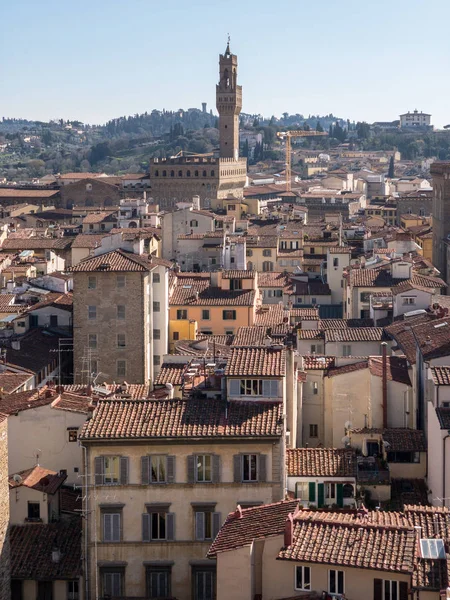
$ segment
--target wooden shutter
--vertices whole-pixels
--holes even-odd
[[[216,483],[220,482],[220,456],[218,455],[213,455],[212,458],[212,483]]]
[[[320,508],[324,506],[324,485],[323,483],[319,483],[318,486],[318,507]]]
[[[237,483],[241,483],[242,481],[242,455],[238,454],[233,456],[233,464],[234,482]]]
[[[94,459],[95,481],[95,485],[102,485],[104,481],[104,462],[103,457],[97,457]]]
[[[269,380],[263,380],[262,383],[262,393],[264,397],[270,397],[271,395],[271,381]]]
[[[406,582],[400,582],[399,585],[400,591],[399,596],[399,600],[408,600],[408,583]]]
[[[258,456],[258,463],[259,461],[258,470],[258,481],[263,482],[267,481],[266,462],[266,455],[262,454]]]
[[[112,517],[112,541],[120,541],[121,539],[121,529],[120,524],[121,514],[119,513],[115,513],[111,515]]]
[[[343,501],[343,484],[336,484],[336,489],[337,503],[338,507],[342,508],[344,504]]]
[[[229,384],[230,395],[233,396],[240,395],[240,380],[236,379],[230,379],[230,386]]]
[[[167,457],[167,483],[174,483],[175,481],[175,456],[171,455]]]
[[[110,514],[106,513],[107,514],[103,514],[103,540],[104,542],[108,542],[112,541],[112,516],[114,515]]]
[[[143,514],[142,515],[142,541],[145,542],[150,542],[151,538],[151,533],[150,529],[151,521],[150,515],[149,513],[145,513]]]
[[[214,540],[220,530],[221,524],[221,513],[219,512],[214,512],[212,518],[212,536]]]
[[[189,455],[187,458],[187,477],[188,483],[195,483],[195,455]]]
[[[316,486],[315,482],[310,482],[309,485],[309,501],[311,502],[315,502],[316,498]]]
[[[141,458],[141,483],[144,485],[148,485],[150,482],[150,456],[144,456],[142,457]]]
[[[124,485],[128,484],[129,475],[129,461],[128,457],[120,457],[120,482],[123,486]]]
[[[195,539],[198,540],[204,540],[205,534],[205,516],[204,512],[196,512],[195,515]]]
[[[171,541],[175,540],[175,514],[173,513],[167,513],[166,518],[166,527],[167,525],[166,538],[167,540]]]
[[[382,595],[383,597],[383,580],[381,579],[374,579],[374,592],[373,596],[374,600],[383,600]]]

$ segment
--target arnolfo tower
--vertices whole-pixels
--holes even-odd
[[[242,107],[242,87],[237,84],[237,69],[238,65],[237,56],[231,53],[228,41],[225,53],[220,55],[219,66],[220,79],[219,83],[216,87],[216,104],[219,115],[220,153],[220,158],[230,158],[237,160],[239,156],[239,117]]]
[[[173,208],[178,201],[191,201],[193,196],[198,195],[204,208],[215,204],[216,199],[234,198],[243,199],[243,189],[246,183],[247,163],[245,158],[239,158],[239,116],[242,105],[242,87],[237,85],[237,56],[232,54],[228,42],[225,53],[219,58],[219,83],[216,87],[216,100],[219,118],[220,147],[218,152],[203,154],[193,154],[183,151],[173,157],[162,159],[154,159],[150,161],[151,197],[165,209]]]

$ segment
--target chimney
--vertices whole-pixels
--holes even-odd
[[[285,523],[284,538],[284,546],[287,547],[291,546],[293,542],[293,537],[294,521],[293,514],[289,513]]]
[[[240,505],[238,504],[234,513],[235,518],[240,519],[242,518],[242,509]]]
[[[388,426],[388,421],[387,398],[387,342],[382,342],[381,347],[382,345],[382,397],[383,419],[383,427],[385,430]]]
[[[295,371],[295,364],[293,344],[290,340],[286,346],[286,395],[284,411],[286,415],[286,420],[285,429],[290,433],[289,446],[293,448],[297,446],[296,442],[297,420],[297,401]]]

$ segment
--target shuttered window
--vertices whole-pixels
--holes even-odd
[[[202,569],[196,568],[193,573],[194,591],[193,596],[194,600],[215,600],[215,571],[212,569]]]
[[[112,570],[114,569],[106,569],[101,572],[102,587],[103,597],[107,597],[111,598],[123,596],[124,578],[124,570],[122,569]]]
[[[147,512],[142,515],[142,539],[144,542],[167,541],[173,541],[175,538],[175,514],[167,511],[167,509],[160,507],[154,507],[150,506]]]
[[[171,567],[147,567],[146,575],[147,583],[147,597],[151,599],[156,599],[169,598],[171,595]]]
[[[187,457],[187,467],[188,483],[218,483],[220,480],[220,458],[218,455],[208,454],[201,454],[197,455],[192,455]]]
[[[108,512],[102,514],[103,520],[103,542],[121,542],[121,520],[122,516],[121,512]]]
[[[266,469],[266,455],[260,454],[239,454],[234,456],[233,461],[234,479],[234,483],[265,482],[267,478]]]
[[[221,522],[221,517],[220,513],[211,511],[206,509],[206,510],[195,511],[195,539],[199,541],[210,540],[214,540],[220,528]]]
[[[128,485],[129,461],[128,457],[118,456],[101,456],[95,458],[94,462],[95,474],[95,485]]]
[[[141,458],[141,483],[146,485],[150,484],[167,483],[173,483],[175,478],[175,456],[159,455],[151,455],[149,456],[145,456]]]

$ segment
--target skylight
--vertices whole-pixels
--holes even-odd
[[[448,323],[446,322],[442,322],[444,323],[440,323],[434,326],[434,328],[438,328],[448,325]]]
[[[445,550],[444,543],[442,539],[421,539],[420,542],[421,554],[422,558],[429,559],[446,559],[446,555]]]

